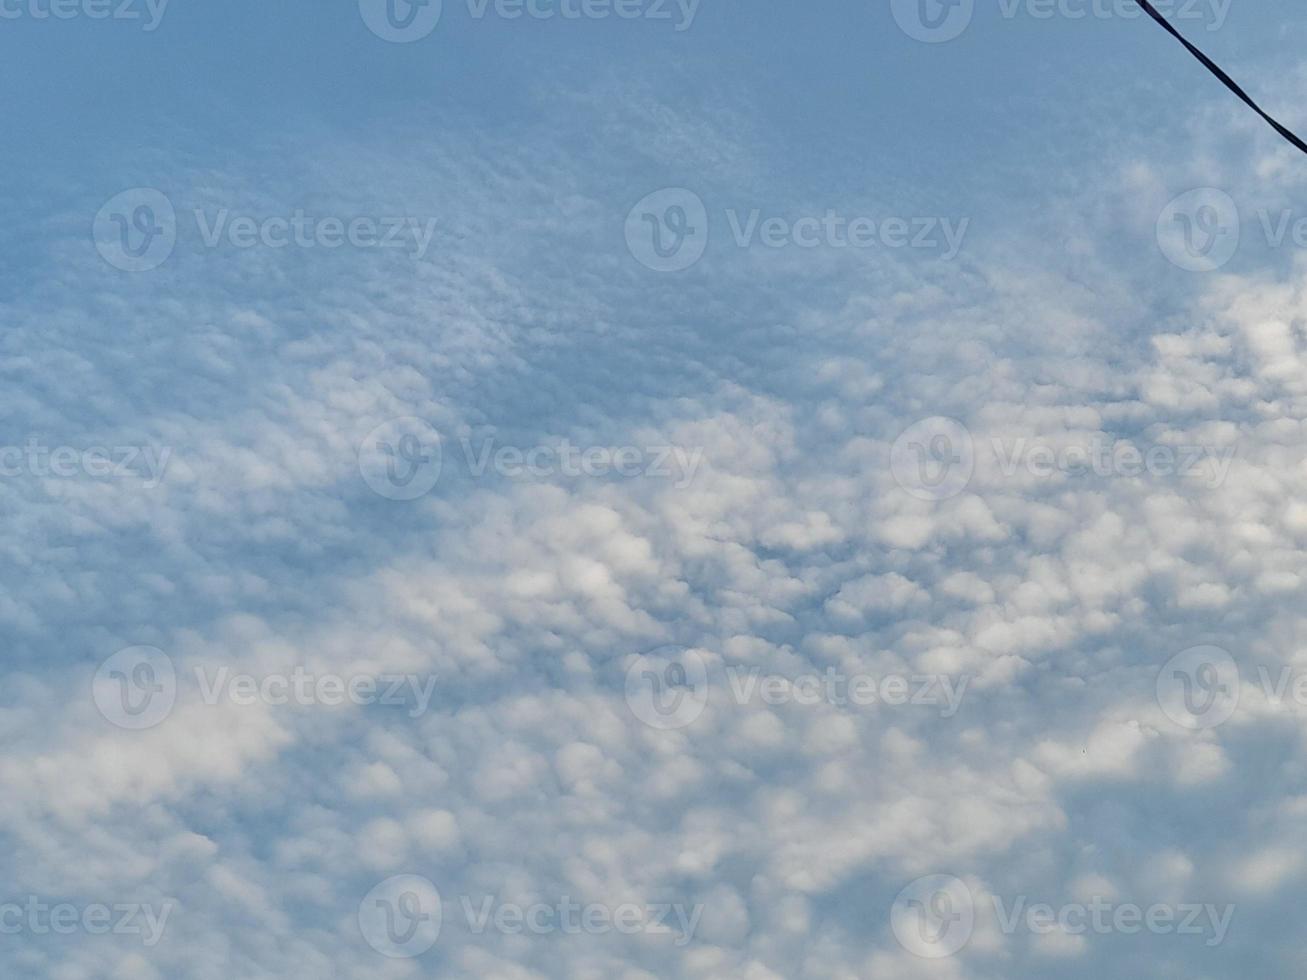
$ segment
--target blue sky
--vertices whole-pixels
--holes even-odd
[[[490,977],[742,978],[1281,977],[1307,966],[1291,927],[1303,893],[1304,656],[1307,284],[1303,162],[1151,23],[1072,0],[977,5],[965,31],[939,44],[913,36],[911,4],[666,4],[669,18],[508,18],[449,0],[429,36],[392,44],[370,31],[363,4],[167,3],[159,20],[90,17],[91,0],[55,20],[27,0],[0,5],[0,67],[7,89],[0,358],[0,503],[7,517],[0,610],[9,682],[0,693],[0,973],[53,980]],[[1305,17],[1288,0],[1170,7],[1181,27],[1301,132]]]

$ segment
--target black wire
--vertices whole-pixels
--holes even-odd
[[[1135,0],[1153,19],[1178,40],[1213,74],[1269,124],[1283,137],[1301,151],[1307,155],[1307,143],[1271,116],[1256,103],[1239,84],[1206,55],[1188,40],[1160,14],[1149,0]]]

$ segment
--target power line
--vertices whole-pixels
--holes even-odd
[[[1161,15],[1149,0],[1135,0],[1143,9],[1159,24],[1174,37],[1213,74],[1289,142],[1307,155],[1307,143],[1261,108],[1243,88],[1205,54],[1189,41],[1168,21]]]

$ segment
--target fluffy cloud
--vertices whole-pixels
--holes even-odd
[[[456,136],[408,150],[313,145],[289,162],[270,152],[201,172],[165,163],[154,176],[178,206],[276,215],[293,207],[303,164],[332,214],[399,209],[440,218],[428,256],[214,250],[190,240],[157,272],[128,278],[99,263],[72,213],[45,246],[80,277],[6,302],[9,432],[53,446],[139,446],[172,451],[160,481],[24,474],[0,483],[11,531],[0,618],[12,637],[0,786],[9,892],[57,901],[170,905],[164,938],[20,935],[0,956],[12,974],[55,978],[366,977],[906,977],[1093,976],[1146,966],[1155,975],[1219,975],[1227,961],[1290,967],[1296,955],[1279,930],[1300,872],[1302,803],[1285,789],[1303,768],[1302,706],[1257,688],[1258,672],[1297,668],[1303,625],[1292,601],[1304,577],[1304,263],[1179,278],[1139,232],[1183,182],[1134,159],[1113,159],[1097,214],[1045,216],[1075,247],[1059,258],[990,202],[994,241],[951,264],[915,255],[777,254],[719,246],[679,279],[642,269],[620,245],[626,207],[659,182],[607,167],[651,138],[690,156],[707,197],[750,183],[781,206],[805,197],[768,178],[733,109],[690,118],[638,101],[577,106],[592,146],[537,131],[526,148]],[[997,928],[993,897],[1041,902],[1237,902],[1235,923],[1219,951],[1184,936],[1035,934]],[[896,943],[888,910],[905,884],[932,873],[962,878],[982,911],[972,943],[948,960],[921,961]],[[301,669],[315,676],[434,678],[430,705],[205,700],[216,670],[264,679]],[[1247,689],[1230,721],[1207,731],[1177,725],[1156,698],[1159,671],[1175,653],[1204,642],[1229,649]],[[177,705],[157,727],[124,731],[95,710],[92,677],[110,653],[140,643],[165,651],[178,671]],[[442,476],[430,493],[408,503],[373,494],[358,470],[359,445],[385,421],[422,417],[442,435]],[[440,940],[418,960],[375,952],[358,908],[378,881],[405,873],[430,879],[444,899]],[[956,495],[922,500],[896,477],[891,448],[908,425],[938,416],[959,420],[972,438],[974,475]],[[697,652],[710,694],[693,722],[664,730],[639,718],[625,687],[633,657],[666,647]],[[483,904],[556,910],[559,904],[676,909],[658,929],[533,932],[477,923]],[[738,697],[739,670],[774,678],[902,678],[906,701]],[[477,468],[485,446],[558,452],[564,444],[641,452],[636,474]],[[1201,448],[1192,470],[1062,464],[1074,450]],[[912,699],[923,678],[967,680],[956,715]],[[1158,281],[1126,296],[1120,266],[1150,262]],[[667,449],[670,472],[642,464]]]

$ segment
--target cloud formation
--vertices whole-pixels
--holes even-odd
[[[1169,199],[1214,175],[1247,207],[1282,206],[1297,186],[1278,149],[1221,157],[1200,132],[1186,137],[1192,169],[1174,173],[1122,149],[1095,182],[1025,227],[991,197],[952,262],[928,250],[735,247],[721,210],[758,200],[787,216],[823,214],[819,190],[777,178],[745,103],[719,96],[690,112],[636,87],[576,102],[575,132],[480,137],[451,123],[446,138],[353,144],[336,133],[199,167],[171,159],[120,183],[163,188],[178,215],[176,251],[157,270],[129,275],[102,261],[85,231],[101,201],[77,201],[41,243],[68,275],[5,298],[8,430],[15,445],[134,447],[170,458],[161,478],[25,471],[0,481],[10,531],[0,619],[10,636],[11,681],[0,704],[0,816],[11,899],[168,909],[162,936],[45,929],[24,913],[0,952],[7,973],[63,980],[240,977],[959,977],[1166,975],[1288,974],[1302,962],[1287,933],[1301,866],[1302,703],[1293,696],[1304,564],[1304,261],[1255,247],[1206,277],[1167,265],[1152,226]],[[341,218],[395,214],[436,222],[426,251],[212,246],[186,222],[199,208],[264,220],[302,207]],[[693,179],[713,237],[696,266],[668,275],[642,266],[623,241],[628,210],[646,194]],[[1221,725],[1180,725],[1158,693],[1170,659],[1202,643],[1224,648],[1235,661],[1239,705]],[[943,875],[974,909],[967,941],[951,956],[929,959],[895,933],[896,897],[922,877]],[[204,695],[222,669],[235,676],[435,679],[432,699],[358,702],[315,686],[307,699]],[[360,470],[360,452],[414,468],[431,462],[377,428],[410,417],[439,433],[440,472],[428,491],[407,502],[377,493]],[[1199,909],[1209,931],[1042,928],[1014,907]],[[641,717],[631,686],[669,682],[680,677],[705,696],[662,726]],[[176,685],[152,671],[96,671],[116,651],[145,645],[166,654]],[[917,475],[893,463],[905,430],[941,418],[961,427],[946,444],[912,443]],[[840,213],[910,215],[938,211],[930,201],[865,192]],[[175,701],[157,725],[134,731],[113,718],[163,686]],[[823,694],[830,676],[866,680],[865,704]],[[951,715],[913,695],[946,681],[962,694]],[[522,453],[483,467],[463,448],[489,445]],[[933,478],[965,454],[971,472],[955,489]],[[739,696],[739,677],[771,678],[757,696]]]

